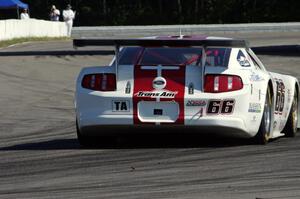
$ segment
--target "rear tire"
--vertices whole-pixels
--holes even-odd
[[[298,129],[297,130],[298,116],[298,99],[296,91],[296,88],[295,91],[293,99],[292,105],[287,122],[283,131],[286,137],[295,137]]]
[[[268,87],[267,92],[264,106],[263,115],[261,121],[261,122],[258,133],[257,134],[254,139],[255,139],[255,143],[258,144],[264,145],[267,144],[270,138],[272,117],[272,98],[270,90]]]

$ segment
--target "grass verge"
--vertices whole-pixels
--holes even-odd
[[[0,48],[7,47],[11,45],[27,42],[44,41],[67,41],[72,39],[68,37],[28,37],[26,38],[19,38],[8,40],[0,41]]]

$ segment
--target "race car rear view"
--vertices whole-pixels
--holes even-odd
[[[299,91],[299,84],[297,79],[291,76],[268,72],[262,63],[248,46],[246,41],[226,38],[199,36],[184,36],[170,36],[152,37],[137,39],[80,39],[74,40],[74,46],[115,46],[116,55],[109,66],[99,66],[83,68],[80,73],[77,80],[75,98],[77,133],[79,141],[82,145],[87,145],[92,137],[110,134],[112,129],[173,127],[180,128],[194,128],[200,133],[209,131],[236,137],[254,138],[257,143],[266,144],[269,139],[285,135],[292,137],[296,134],[298,125]]]

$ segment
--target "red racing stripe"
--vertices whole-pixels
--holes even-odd
[[[157,69],[150,70],[142,69],[142,66],[136,65],[134,69],[134,85],[133,106],[133,110],[134,124],[155,124],[153,123],[145,122],[141,122],[138,117],[138,102],[142,100],[145,101],[156,101],[156,98],[146,97],[138,97],[137,94],[142,91],[157,91],[153,87],[153,81],[157,76]],[[160,98],[160,101],[176,101],[179,106],[179,116],[175,123],[176,124],[184,124],[184,102],[185,80],[185,66],[179,66],[179,69],[175,70],[162,70],[161,76],[166,79],[167,84],[164,89],[173,92],[178,92],[174,98]],[[161,123],[161,125],[167,124],[169,123]],[[173,122],[169,124],[174,124]]]

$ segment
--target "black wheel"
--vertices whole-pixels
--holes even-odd
[[[270,138],[271,127],[272,117],[272,97],[270,91],[270,89],[268,88],[265,101],[264,107],[263,114],[261,122],[258,133],[257,134],[255,137],[255,143],[260,144],[267,144]]]
[[[81,135],[83,134],[79,131],[81,130],[79,129],[77,120],[76,119],[76,124],[77,138],[79,142],[80,145],[85,147],[90,146],[91,142],[91,138],[87,136]]]
[[[295,137],[297,132],[298,114],[298,99],[296,89],[295,90],[295,91],[293,99],[292,105],[288,118],[287,122],[283,131],[286,137]]]

